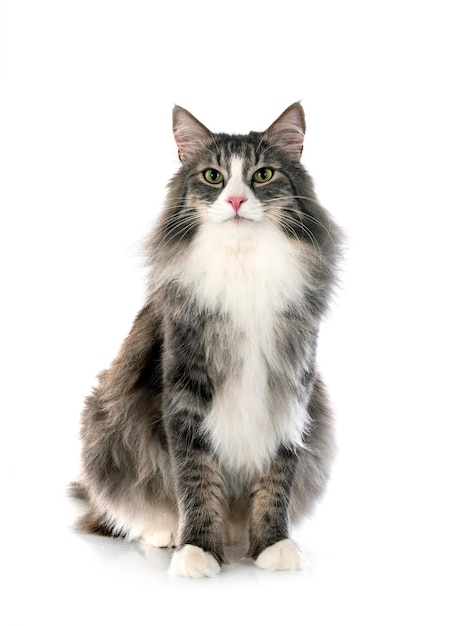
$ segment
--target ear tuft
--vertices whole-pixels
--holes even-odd
[[[178,150],[179,159],[184,163],[188,163],[193,160],[202,149],[207,146],[211,138],[211,132],[189,112],[185,109],[176,105],[173,110],[173,131]]]
[[[284,152],[291,162],[299,161],[302,153],[305,132],[306,128],[303,108],[300,103],[294,103],[283,112],[268,129],[266,133],[267,138]]]

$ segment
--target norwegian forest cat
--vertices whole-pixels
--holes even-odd
[[[146,300],[111,367],[99,375],[99,385],[87,399],[82,419],[82,469],[73,491],[87,500],[87,509],[78,526],[82,531],[137,539],[157,547],[175,547],[170,569],[173,574],[193,577],[216,576],[225,560],[224,545],[244,545],[257,566],[267,569],[298,569],[301,553],[289,537],[290,524],[309,512],[326,484],[334,449],[332,420],[324,386],[316,370],[315,357],[319,328],[333,289],[340,248],[340,231],[316,199],[311,178],[300,163],[305,127],[302,105],[294,103],[265,131],[239,135],[212,133],[186,110],[177,106],[173,112],[173,130],[182,166],[171,181],[165,205],[147,245],[151,274]]]

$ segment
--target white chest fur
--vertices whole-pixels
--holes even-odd
[[[182,274],[182,280],[191,285],[199,303],[205,310],[227,313],[238,332],[239,344],[234,347],[240,367],[229,375],[223,387],[216,394],[210,414],[206,418],[204,426],[223,464],[231,471],[245,471],[260,470],[273,455],[281,442],[300,444],[306,409],[293,400],[282,399],[282,407],[269,391],[267,364],[276,362],[277,358],[274,337],[276,320],[286,305],[300,297],[304,280],[296,250],[290,241],[281,234],[261,224],[211,223],[201,228]]]

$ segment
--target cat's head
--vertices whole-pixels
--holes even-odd
[[[174,244],[190,242],[202,224],[211,222],[222,226],[222,238],[228,229],[239,229],[239,233],[262,227],[276,228],[287,236],[319,250],[326,247],[332,225],[327,214],[317,201],[310,177],[300,162],[305,132],[305,122],[303,108],[298,102],[289,107],[263,132],[251,132],[246,135],[234,135],[212,132],[185,109],[176,105],[173,111],[173,130],[182,166],[171,182],[168,200],[160,229],[163,242]]]

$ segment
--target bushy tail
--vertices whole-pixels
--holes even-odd
[[[75,528],[78,531],[89,534],[93,534],[101,536],[118,537],[126,537],[123,533],[114,530],[113,525],[107,522],[103,515],[97,512],[93,507],[90,502],[88,491],[81,483],[74,481],[69,484],[68,491],[68,495],[87,504],[88,507],[84,514],[80,517],[76,523]]]
[[[74,481],[69,484],[67,494],[68,492],[68,496],[88,503],[89,498],[88,497],[88,493],[85,487],[81,483]]]

